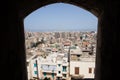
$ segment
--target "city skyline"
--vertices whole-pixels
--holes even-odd
[[[94,80],[95,63],[96,51],[96,35],[97,33],[93,31],[94,32],[25,32],[26,53],[26,59],[28,75],[28,80],[34,80],[32,79],[43,80],[72,80],[77,78],[78,80],[81,79],[85,80],[89,78],[89,79]]]
[[[60,3],[56,3],[54,4],[48,5],[38,9],[33,12],[27,16],[24,20],[24,26],[26,31],[38,31],[42,32],[47,31],[96,31],[97,29],[97,17],[96,17],[91,13],[81,8],[70,4]]]

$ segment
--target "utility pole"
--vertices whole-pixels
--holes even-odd
[[[70,48],[69,46],[68,55],[68,61],[69,73],[69,79],[70,77]]]

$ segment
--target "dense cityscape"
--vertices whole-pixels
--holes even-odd
[[[88,79],[94,80],[95,65],[96,47],[96,42],[97,32],[95,31],[81,32],[77,31],[65,32],[27,32],[26,30],[25,35],[26,50],[27,66],[28,76],[28,80],[75,80],[79,79],[83,80]]]

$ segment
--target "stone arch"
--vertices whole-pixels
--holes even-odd
[[[41,3],[42,4],[48,2],[55,2],[59,1],[59,2],[63,1],[71,2],[77,2],[77,3],[82,6],[80,7],[87,8],[85,9],[94,13],[97,12],[98,16],[98,32],[99,32],[98,36],[97,51],[98,53],[97,58],[98,56],[96,64],[97,63],[99,63],[95,66],[97,66],[96,72],[97,74],[95,78],[95,80],[109,80],[113,78],[112,69],[112,65],[116,66],[119,63],[111,63],[114,61],[113,57],[119,56],[118,52],[117,52],[119,49],[118,45],[120,36],[118,26],[119,28],[120,22],[120,16],[118,10],[119,12],[120,3],[118,0],[7,0],[7,2],[3,1],[1,4],[5,4],[7,3],[8,7],[2,6],[1,12],[3,17],[1,17],[2,23],[5,26],[1,27],[3,28],[1,32],[1,49],[1,57],[1,62],[3,66],[1,67],[4,69],[3,72],[4,73],[9,76],[10,74],[9,79],[14,80],[27,80],[25,58],[24,38],[23,20],[25,16],[26,16],[33,11],[39,7],[34,8],[29,6],[39,6],[40,8],[40,5],[35,5],[40,1]],[[6,22],[5,17],[8,16],[8,23]],[[114,71],[118,71],[116,73],[119,71],[118,68],[115,68]],[[6,9],[8,12],[7,16],[6,14]],[[4,70],[7,70],[7,73],[7,74],[5,72]],[[4,77],[5,80],[8,77]],[[120,76],[115,76],[115,78],[118,77]],[[4,24],[7,23],[8,25]],[[86,6],[90,5],[89,6],[89,7]],[[28,9],[31,8],[30,10]]]
[[[23,18],[24,18],[28,15],[35,10],[44,6],[47,5],[55,3],[66,3],[74,5],[82,8],[90,12],[96,16],[97,17],[99,17],[103,11],[102,9],[103,9],[101,4],[99,3],[95,0],[33,0],[27,1],[28,0],[24,1],[24,2],[20,4],[21,3],[18,3],[19,9],[20,7],[19,16]]]
[[[39,8],[44,7],[46,5],[52,4],[55,3],[66,3],[74,5],[84,9],[90,12],[95,15],[98,19],[98,21],[103,12],[103,8],[101,4],[94,0],[32,0],[28,1],[26,0],[22,3],[18,3],[19,13],[19,17],[21,20],[21,25],[22,23],[23,25],[23,20],[24,18],[35,10]],[[99,74],[94,76],[97,76],[98,79],[96,80],[100,80],[100,79],[99,76],[100,76],[99,69],[100,71],[100,67],[99,66],[100,66],[100,62],[98,61],[100,60],[99,57],[100,58],[98,54],[98,57],[97,56],[95,57],[99,60],[95,63],[98,63],[99,65],[96,65],[97,68],[98,66],[97,70],[98,71],[97,74]],[[100,33],[102,31],[100,31],[98,26],[98,35],[99,33],[98,37],[99,41],[98,43],[99,45],[101,40]],[[24,26],[22,25],[23,26],[21,26],[23,30]],[[101,47],[101,45],[98,46]],[[97,52],[99,52],[98,50]],[[98,23],[99,25],[99,22]]]
[[[29,1],[31,2],[27,1],[21,4],[18,5],[20,5],[19,16],[22,20],[28,15],[33,12],[33,11],[46,5],[52,4],[55,3],[66,3],[74,5],[84,9],[90,12],[95,15],[98,19],[99,22],[99,18],[100,20],[102,13],[103,15],[103,8],[101,4],[94,0],[36,0],[38,1],[34,0]],[[100,54],[99,50],[97,50],[98,56],[95,57],[98,59],[96,63],[97,63],[96,66],[97,68],[97,72],[96,70],[97,74],[97,75],[94,76],[97,77],[96,80],[100,80],[100,66],[101,65],[99,61],[100,61],[99,52]],[[101,32],[98,26],[98,38],[99,42],[96,42],[99,44],[96,49],[99,47],[101,47],[101,43],[100,45],[101,41],[100,32]],[[98,25],[99,27],[99,23],[98,21]],[[99,64],[98,66],[97,64],[98,64]]]
[[[4,30],[6,31],[7,28],[8,32],[1,34],[3,39],[2,45],[0,46],[3,46],[3,52],[8,53],[8,55],[4,54],[3,58],[5,58],[2,61],[8,64],[6,65],[10,67],[9,71],[12,76],[11,75],[10,79],[19,80],[27,80],[25,58],[24,38],[24,36],[23,19],[29,14],[33,11],[45,5],[52,4],[50,3],[62,2],[76,5],[81,7],[89,11],[98,17],[98,36],[97,40],[99,40],[97,43],[97,50],[96,71],[97,76],[96,74],[95,80],[108,80],[112,78],[112,73],[111,71],[112,67],[111,65],[113,60],[112,55],[117,50],[119,50],[120,49],[116,46],[118,41],[119,36],[118,29],[119,21],[119,17],[118,10],[119,12],[118,6],[119,8],[119,3],[118,1],[104,0],[18,0],[14,1],[12,0],[8,2],[8,24]],[[5,61],[6,57],[6,56],[10,56],[9,57],[8,61]],[[7,9],[4,6],[3,5],[3,10]],[[7,22],[5,21],[4,21],[5,23]],[[118,37],[115,36],[118,35]],[[5,13],[7,12],[2,12]],[[118,55],[117,53],[116,56]],[[7,36],[9,37],[6,37]]]

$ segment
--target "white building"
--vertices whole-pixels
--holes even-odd
[[[87,53],[82,53],[81,49],[77,46],[76,48],[75,46],[70,48],[66,49],[69,51],[70,51],[70,62],[68,62],[68,55],[67,53],[63,53],[53,52],[49,54],[46,58],[44,58],[40,56],[34,55],[27,59],[28,79],[30,79],[28,80],[37,78],[41,79],[44,79],[46,77],[51,79],[52,80],[69,80],[70,76],[72,80],[72,78],[74,78],[93,79],[94,79],[95,61],[95,56],[90,55],[86,52]]]
[[[67,80],[68,78],[68,67],[67,56],[66,58],[62,52],[62,54],[58,53],[51,53],[50,55],[45,58],[47,59],[42,58],[41,56],[37,56],[36,54],[36,56],[32,56],[31,58],[27,60],[28,66],[27,65],[28,73],[28,78],[29,80],[32,79],[37,79],[35,78],[44,79],[46,77],[51,79],[52,80],[57,80],[55,79],[59,80],[64,79],[62,80]]]
[[[70,75],[74,77],[79,76],[81,78],[85,78],[83,79],[88,78],[89,78],[93,79],[94,77],[95,72],[94,74],[95,66],[95,62],[87,61],[77,61],[79,62],[75,61],[71,61],[70,64]]]
[[[95,56],[93,55],[89,55],[89,53],[88,52],[84,53],[83,54],[80,48],[77,50],[76,49],[78,48],[74,49],[76,48],[70,50],[70,73],[71,79],[76,79],[74,78],[78,79],[77,78],[81,79],[79,78],[84,79],[94,79],[94,74],[95,70],[94,72],[95,68]]]

